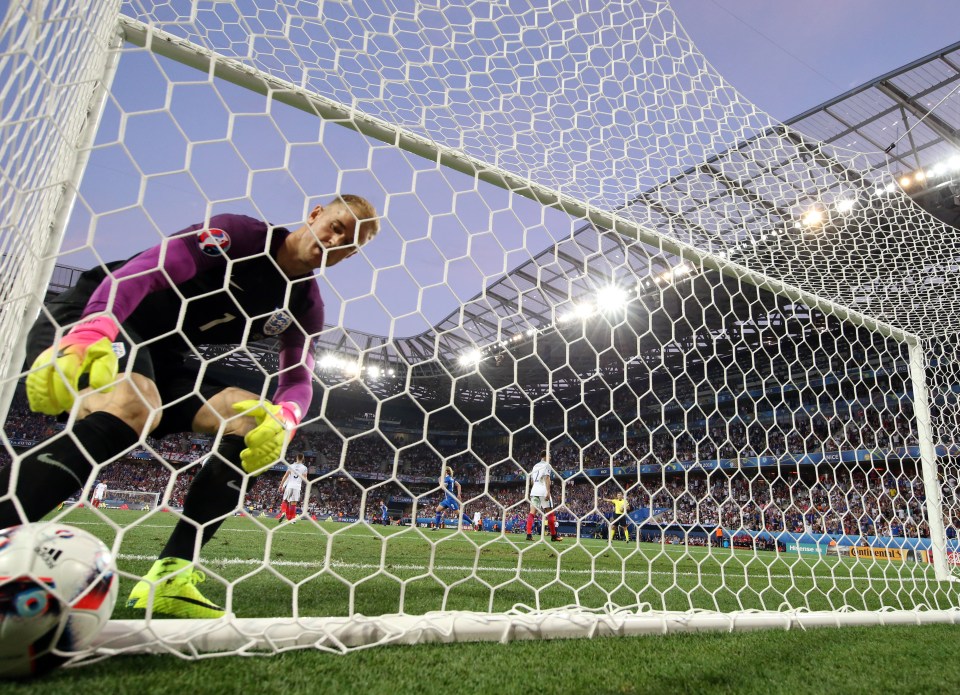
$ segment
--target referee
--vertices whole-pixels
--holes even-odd
[[[614,505],[614,516],[611,521],[610,526],[610,540],[614,540],[616,532],[619,528],[622,532],[623,541],[629,541],[629,530],[627,520],[627,514],[629,510],[629,503],[625,498],[623,491],[617,493],[616,498],[604,500],[610,502]]]

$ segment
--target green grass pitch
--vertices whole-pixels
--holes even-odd
[[[352,614],[422,613],[433,610],[504,611],[515,607],[548,608],[577,604],[593,609],[609,605],[657,610],[813,609],[948,608],[959,604],[955,587],[937,582],[930,566],[909,562],[866,561],[768,552],[565,539],[563,543],[528,542],[520,535],[301,521],[280,526],[273,519],[230,518],[200,556],[209,577],[201,588],[212,600],[226,600],[226,582],[233,582],[232,610],[238,617],[339,616]],[[882,628],[696,635],[526,643],[378,647],[341,656],[310,651],[293,652],[269,658],[228,657],[187,664],[174,657],[126,656],[63,671],[10,692],[31,692],[45,684],[75,682],[122,692],[169,692],[153,685],[147,672],[167,672],[180,683],[185,678],[201,692],[240,692],[242,681],[309,692],[350,692],[392,683],[384,692],[434,692],[455,672],[459,684],[471,683],[470,692],[509,692],[529,689],[528,673],[539,673],[545,692],[645,692],[654,687],[673,692],[737,691],[782,692],[792,681],[778,672],[796,667],[796,651],[819,653],[825,634],[838,653],[824,651],[823,659],[836,659],[835,685],[853,687],[858,681],[840,667],[845,652],[868,644],[873,657],[891,650],[883,669],[902,662],[903,655],[929,638],[930,648],[943,650],[959,636],[951,625],[916,628]],[[150,567],[176,519],[174,514],[108,510],[103,514],[82,508],[57,519],[91,531],[110,545],[123,532],[117,560],[122,577],[115,619],[140,618],[142,613],[123,606],[133,581]],[[935,659],[903,663],[896,681],[911,684],[903,690],[864,680],[864,692],[919,692],[935,664],[960,673],[956,658]],[[740,650],[749,644],[768,667],[745,666]],[[318,670],[327,676],[300,686],[303,668]],[[800,678],[792,690],[828,687],[830,680],[813,682]],[[738,671],[721,668],[725,655],[737,654]],[[545,685],[554,681],[567,684],[555,690]],[[432,674],[436,688],[419,673]],[[437,674],[437,662],[450,664]],[[698,664],[694,670],[677,667],[684,664]],[[111,679],[128,685],[110,687]]]
[[[312,522],[278,525],[274,519],[234,517],[228,520],[200,556],[209,577],[201,590],[216,602],[226,600],[226,582],[234,583],[232,610],[239,617],[289,617],[307,617],[404,613],[418,614],[433,610],[503,611],[521,605],[542,610],[574,604],[595,609],[610,605],[666,610],[779,610],[798,607],[811,610],[909,608],[919,605],[945,609],[958,604],[957,590],[935,580],[932,567],[922,564],[738,550],[566,539],[561,543],[525,541],[524,535]],[[124,598],[135,578],[146,572],[162,547],[176,518],[174,514],[108,510],[101,516],[90,510],[75,510],[61,520],[94,532],[110,546],[120,530],[123,534],[117,561],[123,575],[119,592]],[[126,609],[119,601],[114,618],[140,618],[142,613]]]

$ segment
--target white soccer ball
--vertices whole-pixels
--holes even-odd
[[[118,581],[112,555],[101,541],[86,531],[60,523],[40,523],[13,527],[0,532],[0,678],[18,678],[40,675],[54,669],[88,646],[108,621],[117,598]]]

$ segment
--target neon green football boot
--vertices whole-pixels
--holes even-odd
[[[154,613],[189,619],[214,619],[222,617],[225,613],[223,609],[204,597],[195,585],[205,581],[205,575],[202,571],[193,569],[193,562],[177,558],[165,558],[156,561],[149,572],[135,585],[127,600],[127,607],[145,609],[152,603]]]

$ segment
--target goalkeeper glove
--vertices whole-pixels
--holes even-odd
[[[290,402],[272,403],[268,401],[246,400],[233,404],[234,411],[252,417],[256,420],[256,427],[247,434],[244,439],[247,446],[240,454],[243,468],[248,474],[257,475],[273,463],[279,459],[286,445],[292,438],[301,418],[300,408],[296,403]]]
[[[108,316],[100,316],[74,327],[60,340],[59,344],[44,351],[34,362],[26,380],[26,387],[29,404],[32,411],[50,415],[57,415],[71,409],[79,389],[79,379],[85,373],[89,373],[89,387],[110,392],[118,374],[119,362],[112,346],[120,327]]]

